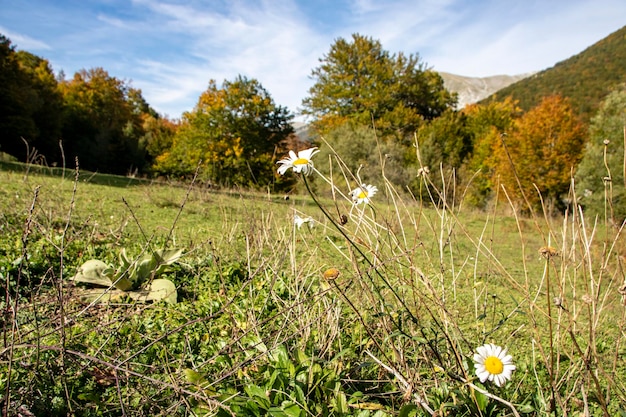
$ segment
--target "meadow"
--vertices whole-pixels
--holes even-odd
[[[578,205],[556,218],[530,212],[520,215],[507,203],[506,192],[484,212],[459,204],[446,204],[450,195],[464,190],[432,190],[432,199],[417,198],[382,181],[368,201],[355,205],[346,184],[360,183],[348,172],[341,180],[298,174],[297,190],[288,196],[242,190],[216,190],[200,183],[165,183],[2,162],[0,173],[0,270],[3,341],[0,347],[0,398],[4,415],[151,416],[171,415],[328,416],[626,416],[625,279],[622,228],[605,218],[588,218]],[[477,348],[488,343],[507,348],[516,369],[500,383],[479,380],[474,365]],[[174,283],[175,291],[157,292],[155,281]],[[430,187],[428,175],[423,176],[424,187]]]

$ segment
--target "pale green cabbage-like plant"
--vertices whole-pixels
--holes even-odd
[[[164,272],[168,266],[178,261],[182,254],[182,249],[158,250],[132,260],[127,255],[123,248],[119,256],[120,265],[116,268],[96,259],[89,260],[79,267],[76,273],[70,280],[105,288],[91,289],[85,289],[79,293],[80,301],[87,303],[102,303],[118,301],[126,296],[138,301],[143,302],[163,300],[168,303],[173,304],[177,302],[177,292],[174,283],[167,279],[155,278]]]

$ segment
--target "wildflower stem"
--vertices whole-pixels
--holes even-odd
[[[547,303],[548,325],[549,349],[549,375],[551,391],[551,406],[555,416],[557,415],[556,402],[556,396],[554,382],[554,357],[553,334],[551,307],[550,282],[550,264],[551,254],[549,253],[546,257],[546,262],[545,266],[546,274],[546,291]]]
[[[411,393],[413,388],[408,382],[398,371],[383,363],[370,352],[367,350],[364,352],[373,360],[382,367],[395,376],[402,385],[404,387],[405,393]],[[435,412],[421,396],[417,393],[413,393],[413,397],[420,406],[427,412],[432,416],[435,415]]]
[[[470,382],[467,382],[470,387],[475,390],[479,392],[487,397],[495,400],[505,405],[511,409],[511,411],[515,417],[520,417],[520,415],[513,404],[496,395],[493,394],[486,390],[481,388]]]
[[[356,244],[352,240],[346,233],[344,229],[338,225],[332,217],[325,209],[317,199],[311,189],[305,176],[302,176],[307,190],[315,203],[320,209],[324,215],[335,227],[366,262],[382,281],[400,303],[414,323],[419,324],[419,320],[408,307],[404,301],[399,295],[395,289],[378,270],[376,266]],[[366,275],[370,278],[369,272]]]

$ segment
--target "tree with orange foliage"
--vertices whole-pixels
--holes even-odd
[[[571,176],[582,157],[585,141],[585,130],[583,125],[574,114],[568,100],[560,96],[550,96],[544,98],[540,104],[515,120],[511,131],[501,136],[501,140],[494,143],[491,163],[494,168],[494,182],[498,181],[505,189],[518,209],[539,209],[544,204],[549,213],[556,208],[563,207],[565,197],[569,189]]]

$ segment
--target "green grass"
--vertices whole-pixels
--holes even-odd
[[[301,194],[289,197],[239,191],[212,190],[199,185],[169,184],[92,174],[2,163],[0,175],[0,278],[2,282],[3,338],[0,348],[0,392],[3,409],[15,415],[21,407],[38,415],[357,415],[362,416],[431,415],[438,410],[444,415],[571,415],[582,410],[590,415],[618,415],[626,411],[626,369],[623,362],[624,306],[620,289],[624,282],[621,230],[580,218],[519,218],[503,203],[486,213],[451,206],[439,210],[387,189],[376,196],[373,207],[355,207],[340,198],[333,202],[324,182],[318,181],[320,209],[300,182]],[[115,267],[123,247],[131,258],[161,248],[182,248],[185,255],[163,275],[177,285],[178,304],[142,304],[129,298],[110,304],[83,304],[78,297],[82,288],[69,280],[86,260],[99,259]],[[471,359],[475,348],[489,341],[509,348],[518,370],[504,387],[477,382]],[[314,217],[316,227],[294,230],[293,213]],[[546,260],[537,250],[550,244],[560,253]],[[325,280],[322,273],[331,266],[341,271],[337,280]],[[348,224],[339,226],[339,215],[348,214]]]

